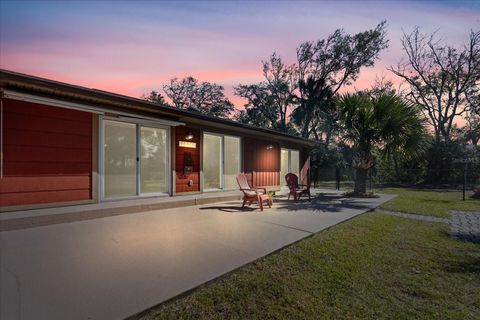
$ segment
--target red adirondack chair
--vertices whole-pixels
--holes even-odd
[[[285,177],[286,182],[289,189],[289,193],[288,198],[289,201],[291,195],[293,195],[295,201],[299,200],[302,195],[308,195],[309,201],[311,200],[310,191],[310,186],[306,185],[302,185],[298,183],[298,176],[292,173],[288,173]]]
[[[259,203],[259,206],[262,212],[263,210],[263,202],[266,201],[270,209],[272,205],[272,201],[270,196],[266,189],[267,188],[251,188],[248,183],[246,175],[241,173],[236,176],[236,179],[241,191],[243,192],[243,200],[242,209],[246,204],[250,205],[255,201]]]

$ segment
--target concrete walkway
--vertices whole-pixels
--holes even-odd
[[[396,216],[415,220],[432,222],[449,223],[449,219],[440,217],[424,215],[422,214],[408,213],[406,212],[394,211],[380,208],[375,211],[386,215]]]
[[[388,210],[379,208],[375,211],[388,215],[423,221],[445,223],[449,224],[449,235],[460,240],[469,241],[476,243],[480,243],[480,212],[462,211],[455,211],[453,210],[449,212],[449,216],[445,218],[412,213],[401,212]]]
[[[283,199],[275,199],[274,208],[261,212],[257,209],[251,210],[241,210],[239,201],[216,204],[153,211],[11,231],[0,232],[0,319],[46,319],[50,320],[61,319],[123,319],[168,299],[294,242],[367,211],[390,199],[390,195],[372,199],[346,199],[331,191],[310,202],[291,203]]]
[[[480,212],[451,211],[450,212],[450,229],[449,234],[453,237],[457,238],[461,240],[474,242],[476,243],[480,243]]]

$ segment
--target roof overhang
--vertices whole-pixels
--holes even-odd
[[[113,109],[105,108],[101,108],[83,103],[78,103],[43,97],[35,95],[19,92],[8,90],[2,90],[2,96],[5,98],[16,100],[48,105],[53,106],[82,111],[103,115],[113,116],[120,119],[135,119],[171,126],[176,126],[185,125],[184,122],[175,121],[141,115],[133,113],[124,112]]]
[[[152,121],[161,121],[172,126],[182,125],[187,122],[199,125],[239,132],[244,134],[278,141],[282,141],[310,148],[318,142],[264,128],[260,128],[236,122],[232,120],[216,118],[195,112],[178,109],[160,105],[141,99],[83,87],[0,69],[0,87],[3,97],[14,99],[80,109],[99,114],[111,113],[126,117],[134,117]]]

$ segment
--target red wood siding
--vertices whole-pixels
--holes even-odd
[[[175,152],[176,192],[178,193],[185,192],[200,191],[200,147],[201,149],[200,140],[201,132],[197,129],[181,126],[175,128]],[[194,139],[189,141],[196,143],[196,148],[187,148],[179,147],[179,141],[185,141],[185,135],[189,130],[194,134]],[[184,173],[184,169],[185,163],[184,164],[185,153],[190,153],[192,158],[192,164],[193,170],[191,174],[186,176]],[[188,181],[190,180],[194,181],[192,186],[188,186]]]
[[[306,185],[310,184],[310,155],[309,150],[304,148],[301,153],[300,168],[300,183]]]
[[[250,138],[244,138],[243,160],[244,171],[247,175],[250,185],[255,186],[276,186],[280,184],[279,178],[280,166],[280,144],[269,141],[258,140]],[[273,149],[267,149],[267,145],[272,145]]]
[[[4,99],[4,116],[2,129],[4,149],[4,178],[0,180],[0,206],[9,206],[83,200],[92,199],[92,114],[84,112],[14,100]]]

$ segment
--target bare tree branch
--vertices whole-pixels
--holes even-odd
[[[422,34],[417,26],[410,34],[403,34],[402,45],[406,58],[398,63],[396,67],[391,66],[389,70],[406,82],[410,88],[409,98],[422,107],[434,130],[436,143],[449,140],[456,119],[464,114],[474,107],[471,101],[475,101],[474,95],[478,93],[480,74],[480,32],[471,32],[469,42],[460,49],[444,44],[442,39],[437,39],[436,32],[431,34]]]

